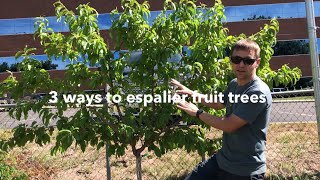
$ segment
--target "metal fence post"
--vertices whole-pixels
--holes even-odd
[[[105,152],[106,158],[106,175],[107,175],[106,179],[108,180],[112,180],[111,173],[111,167],[110,158],[108,153],[109,149],[109,143],[106,143],[106,154]],[[109,110],[109,106],[108,102],[104,99],[103,102],[103,106],[104,110],[108,112]],[[104,97],[106,97],[105,96],[108,92],[109,88],[108,84],[105,85],[104,93]],[[108,120],[107,120],[108,122],[110,121]]]
[[[308,30],[309,40],[310,54],[312,66],[312,71],[314,87],[315,104],[318,130],[319,146],[320,144],[320,72],[319,67],[320,69],[319,62],[319,58],[317,44],[317,39],[316,30],[317,28],[315,22],[314,11],[314,7],[313,0],[306,0],[305,3],[306,7],[307,19]]]

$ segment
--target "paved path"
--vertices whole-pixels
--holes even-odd
[[[270,118],[270,122],[305,122],[316,121],[315,102],[311,101],[312,102],[292,101],[288,102],[273,102],[271,115]]]
[[[289,101],[291,102],[274,102],[272,106],[272,110],[270,118],[270,122],[314,122],[316,121],[315,104],[314,102],[295,102]],[[41,124],[41,120],[37,114],[33,113],[29,113],[28,118],[27,120],[16,121],[10,117],[8,112],[0,112],[0,128],[12,128],[16,126],[20,123],[23,123],[30,124],[34,121],[39,122],[37,123]],[[69,116],[73,115],[76,111],[76,109],[69,109],[69,110],[65,112],[65,116]],[[55,121],[50,124],[55,125]]]

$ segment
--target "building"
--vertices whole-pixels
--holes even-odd
[[[269,19],[273,17],[277,17],[280,24],[280,31],[278,34],[278,42],[286,42],[293,41],[304,43],[308,42],[308,37],[307,24],[304,0],[258,0],[260,1],[246,0],[241,1],[235,0],[222,0],[225,7],[225,13],[227,17],[226,27],[230,29],[230,34],[235,35],[242,33],[249,35],[258,31],[265,23],[269,23]],[[48,18],[54,31],[61,32],[68,32],[68,28],[61,23],[57,23],[54,16],[55,14],[53,5],[53,1],[36,0],[30,1],[24,1],[12,0],[3,2],[0,8],[0,63],[5,62],[11,64],[16,62],[14,56],[16,52],[23,49],[26,45],[37,48],[36,55],[37,59],[43,60],[47,59],[38,41],[33,41],[33,25],[35,21],[35,17],[44,16]],[[88,3],[100,13],[99,18],[104,24],[100,23],[100,27],[103,37],[107,37],[108,31],[110,27],[110,17],[109,13],[116,8],[120,9],[120,0],[111,0],[107,1],[95,0],[86,0],[72,1],[62,0],[68,9],[75,9],[79,4]],[[303,76],[312,76],[310,56],[306,51],[296,51],[291,54],[280,53],[272,58],[270,62],[271,68],[276,70],[284,64],[288,64],[291,67],[298,67],[302,70]],[[160,1],[150,0],[152,14],[155,15],[162,9],[164,0]],[[314,1],[315,7],[316,24],[320,27],[320,1]],[[212,6],[214,2],[213,0],[200,0],[199,2]],[[63,71],[53,71],[50,73],[57,77],[62,77]],[[59,64],[59,69],[63,69],[67,63],[55,61],[54,63]],[[6,73],[0,73],[0,81],[9,75]],[[318,31],[317,36],[320,37],[320,31]],[[318,38],[318,47],[320,42]]]

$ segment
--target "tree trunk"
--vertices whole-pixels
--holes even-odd
[[[136,170],[137,180],[142,180],[142,166],[141,168],[142,158],[140,153],[136,155]]]
[[[106,171],[107,175],[106,173],[107,177],[107,180],[112,180],[111,175],[111,171],[110,158],[108,154],[108,152],[109,144],[106,144]]]
[[[205,153],[203,153],[201,154],[202,162],[206,160],[206,158]]]

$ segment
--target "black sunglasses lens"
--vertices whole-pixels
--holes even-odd
[[[244,64],[251,65],[255,62],[255,59],[246,58],[248,59],[243,59]]]
[[[242,60],[242,58],[238,56],[232,56],[231,58],[231,62],[235,64],[239,64]]]
[[[239,64],[242,60],[244,64],[247,65],[252,65],[255,61],[255,59],[248,58],[244,58],[237,56],[232,56],[231,58],[231,62],[235,64]]]

